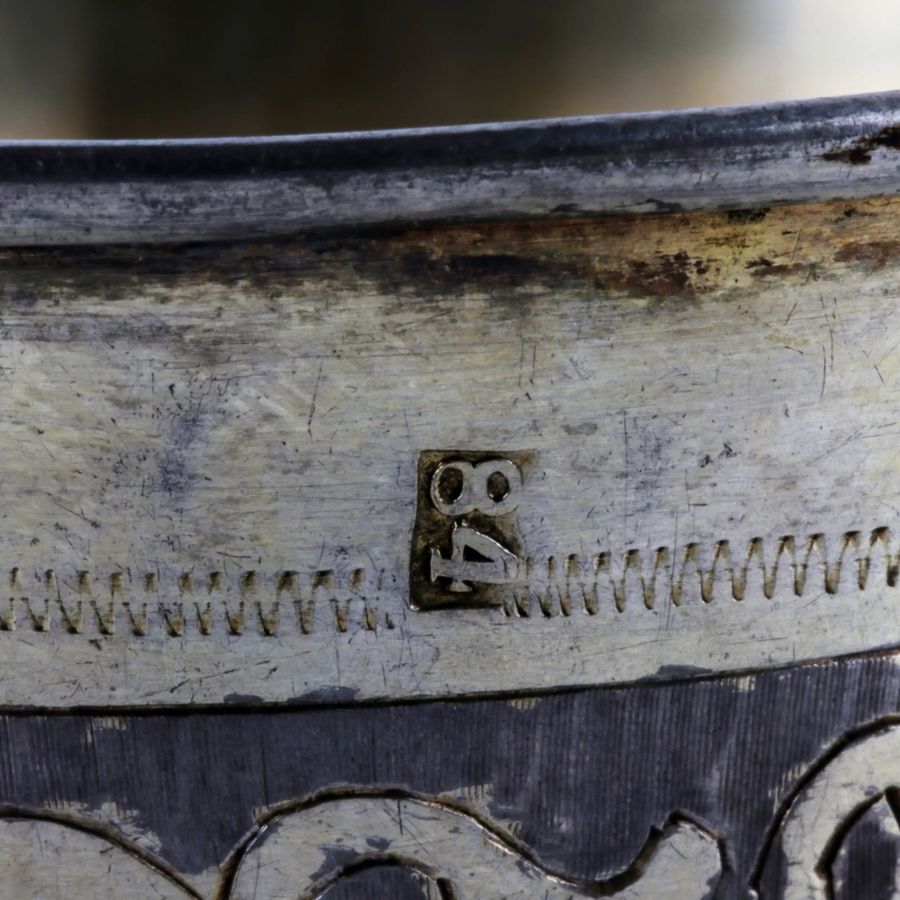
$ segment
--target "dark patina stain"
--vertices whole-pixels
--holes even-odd
[[[456,290],[466,287],[490,290],[540,285],[558,286],[578,281],[589,288],[624,292],[636,296],[693,296],[697,291],[693,278],[709,271],[707,261],[682,251],[672,254],[659,253],[649,260],[629,260],[620,265],[599,264],[585,257],[566,258],[506,253],[484,253],[431,255],[420,248],[406,253],[400,259],[406,277],[435,289]]]
[[[900,124],[886,127],[873,135],[858,139],[846,147],[839,148],[822,154],[822,160],[846,163],[853,165],[860,165],[870,163],[872,156],[872,152],[879,147],[885,147],[893,149],[900,149]]]
[[[845,244],[835,254],[835,260],[840,262],[855,263],[863,263],[872,265],[876,268],[881,268],[895,260],[900,254],[900,241],[892,240],[883,240],[881,241],[864,241]]]
[[[775,263],[769,258],[760,256],[745,263],[745,268],[751,271],[753,278],[762,278],[780,276],[787,276],[795,274],[802,274],[808,279],[816,280],[816,265],[808,262],[788,263]]]
[[[264,702],[264,698],[258,695],[238,693],[231,693],[223,697],[223,703],[230,705],[249,705],[247,706],[257,705]]]
[[[8,306],[12,308],[27,309],[32,309],[37,303],[37,294],[32,290],[20,288],[11,288],[4,291],[0,299],[3,306]]]
[[[328,284],[360,279],[390,297],[452,295],[474,290],[492,294],[497,302],[514,299],[517,314],[536,289],[619,293],[637,297],[691,296],[712,289],[706,273],[714,269],[714,261],[691,248],[691,235],[677,252],[644,252],[636,245],[630,258],[602,248],[607,237],[618,242],[635,232],[634,222],[622,216],[586,220],[505,223],[475,228],[459,226],[304,236],[301,240],[220,246],[186,245],[173,252],[147,246],[138,259],[123,249],[112,247],[4,251],[4,265],[15,274],[21,289],[39,296],[40,268],[50,265],[64,273],[65,292],[102,289],[110,298],[129,296],[136,286],[177,284],[180,290],[201,284],[231,287],[240,282],[271,297],[300,277]],[[131,317],[112,315],[91,321],[90,340],[140,337],[143,342],[182,342],[182,327],[149,313],[138,321]],[[204,362],[218,363],[227,358],[229,343],[217,333],[190,344],[190,352]],[[665,219],[667,229],[688,227],[691,218],[669,212],[641,219],[647,229],[654,219]],[[67,340],[85,323],[65,319]],[[159,305],[170,303],[176,292],[159,292]],[[44,327],[41,322],[28,320],[29,329]],[[35,338],[54,336],[36,332]]]
[[[684,206],[680,203],[653,198],[648,198],[646,201],[647,204],[651,204],[657,212],[664,213],[678,213],[684,211]]]
[[[546,262],[536,257],[507,253],[455,254],[447,256],[432,256],[422,249],[415,249],[404,254],[400,261],[406,276],[417,281],[423,281],[447,287],[460,286],[476,282],[488,287],[518,287],[539,278],[546,278],[553,268]]]
[[[714,671],[708,668],[689,665],[666,665],[659,668],[652,678],[655,679],[663,678],[667,679],[681,679],[692,678],[711,674]]]
[[[358,860],[358,851],[354,848],[335,844],[320,847],[324,859],[322,865],[312,876],[313,883],[333,873],[349,867]]]
[[[653,261],[633,260],[629,262],[629,270],[622,281],[623,285],[640,295],[691,296],[697,293],[692,279],[694,275],[703,275],[709,270],[704,260],[692,258],[686,251],[680,251],[674,254],[657,254]]]
[[[770,211],[770,207],[763,207],[759,208],[728,210],[727,217],[729,223],[738,224],[752,224],[760,222],[765,219]]]
[[[295,701],[305,703],[318,703],[325,702],[338,704],[352,702],[356,697],[358,693],[358,688],[339,686],[326,686],[295,697]]]

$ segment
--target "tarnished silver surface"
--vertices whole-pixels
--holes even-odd
[[[897,94],[769,107],[393,134],[234,142],[0,146],[0,714],[0,893],[26,897],[355,898],[621,897],[636,900],[874,900],[900,891],[898,536],[900,217]]]
[[[614,208],[625,191],[637,210],[662,182],[674,184],[672,148],[650,140],[662,123],[696,152],[678,165],[693,172],[692,209],[737,202],[724,184],[770,185],[772,153],[797,179],[775,208],[490,224],[187,247],[7,250],[3,253],[0,538],[8,588],[0,603],[0,703],[43,707],[220,703],[234,697],[291,704],[443,697],[677,678],[888,650],[900,643],[897,609],[897,343],[894,332],[898,201],[875,196],[894,193],[898,171],[890,96],[744,111],[459,132],[459,146],[437,131],[449,159],[465,145],[510,154],[526,134],[595,141],[631,160],[625,182],[601,166],[570,184],[575,211]],[[82,217],[101,215],[119,155],[125,184],[137,162],[188,165],[195,145],[151,147],[58,148],[38,177],[39,147],[0,147],[0,196],[45,193],[89,159],[106,160],[77,207]],[[294,148],[334,146],[333,165],[364,147],[407,154],[431,137],[405,135],[300,143]],[[487,179],[491,168],[477,156],[447,176],[428,171],[422,188],[436,203],[462,179]],[[233,200],[244,238],[257,233],[251,208],[212,180],[211,196]],[[187,181],[165,181],[199,220],[198,237],[210,234]],[[45,240],[66,243],[64,203],[46,223]],[[169,210],[144,235],[181,240]],[[283,182],[268,170],[256,176],[254,202]],[[229,173],[257,144],[221,150]],[[810,202],[836,193],[866,201]],[[558,154],[540,162],[557,179]],[[398,218],[416,211],[398,194]],[[830,146],[811,162],[811,140]],[[373,195],[356,184],[361,210]]]
[[[367,133],[221,140],[0,143],[0,246],[165,242],[283,237],[307,230],[436,223],[751,208],[775,204],[896,195],[899,93],[888,93],[756,106]]]

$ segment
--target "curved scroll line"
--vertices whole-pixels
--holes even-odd
[[[421,864],[417,859],[395,855],[377,853],[337,869],[308,892],[324,900],[331,888],[339,885],[345,879],[350,878],[361,872],[373,869],[399,868],[415,873],[432,886],[439,900],[460,900],[452,885],[445,879],[438,876],[429,868]]]
[[[45,854],[52,854],[55,860],[51,878],[52,883],[65,884],[70,891],[77,890],[72,883],[84,871],[79,858],[94,856],[104,862],[105,877],[91,883],[90,896],[97,898],[114,896],[116,872],[131,865],[133,873],[123,876],[129,883],[136,874],[146,880],[145,888],[153,891],[153,896],[202,900],[201,895],[171,866],[110,826],[89,817],[73,813],[0,804],[0,857],[15,862],[14,879],[18,886],[16,895],[22,896],[23,884],[30,874],[47,870]],[[16,833],[28,828],[37,830],[37,835]],[[74,893],[69,896],[87,898],[88,893]]]
[[[890,815],[896,815],[892,796],[900,781],[900,725],[896,717],[885,717],[842,738],[811,766],[782,802],[755,864],[749,883],[752,897],[761,897],[761,885],[766,869],[782,857],[787,862],[787,873],[778,895],[786,900],[825,900],[833,895],[831,869],[842,844],[853,825],[869,810],[883,800],[888,800]]]
[[[318,796],[272,814],[252,833],[232,859],[216,897],[240,900],[258,896],[290,895],[312,900],[362,864],[399,862],[415,869],[440,884],[444,896],[488,900],[512,897],[618,897],[622,900],[655,900],[675,888],[680,899],[687,900],[707,896],[710,885],[718,880],[723,867],[720,847],[714,837],[686,817],[674,816],[662,830],[653,830],[644,847],[626,870],[610,879],[577,881],[541,866],[526,848],[490,824],[447,803],[399,792],[346,791]]]

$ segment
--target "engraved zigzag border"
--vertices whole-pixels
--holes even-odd
[[[666,545],[649,552],[631,548],[619,557],[604,551],[591,558],[587,566],[578,554],[549,558],[541,572],[528,559],[524,587],[514,592],[514,601],[503,608],[507,615],[524,617],[566,615],[580,609],[590,615],[597,614],[606,603],[619,612],[639,606],[652,611],[667,602],[676,607],[695,599],[707,604],[718,598],[742,601],[755,593],[772,600],[778,587],[786,584],[787,592],[799,598],[812,589],[835,595],[842,590],[863,590],[879,581],[878,568],[885,587],[896,587],[900,573],[900,551],[889,528],[879,527],[865,535],[859,531],[846,532],[839,538],[836,556],[829,558],[829,541],[823,533],[815,533],[802,540],[788,534],[774,541],[774,551],[767,551],[763,537],[752,538],[746,545],[742,558],[736,563],[730,542],[722,539],[709,548],[692,541],[674,552]]]
[[[267,637],[293,633],[303,637],[323,628],[344,632],[393,630],[398,626],[390,613],[379,609],[383,595],[400,589],[385,583],[385,571],[370,569],[334,570],[280,571],[268,576],[252,569],[230,577],[217,570],[201,576],[188,572],[166,579],[153,572],[137,576],[119,570],[99,579],[83,570],[70,579],[51,569],[29,575],[17,567],[9,571],[6,596],[0,595],[0,633],[18,630],[101,636],[124,634],[140,638],[155,633],[165,637],[260,634]],[[829,556],[829,540],[820,532],[803,539],[788,535],[776,539],[770,550],[762,537],[750,539],[739,559],[725,539],[707,548],[693,542],[674,550],[663,546],[649,552],[631,548],[618,556],[605,551],[587,559],[575,554],[549,558],[540,565],[527,559],[524,578],[499,611],[507,617],[536,620],[577,615],[595,616],[607,610],[620,613],[716,601],[772,600],[778,590],[799,598],[815,590],[831,594],[858,592],[874,586],[895,587],[900,579],[900,544],[886,526],[868,532],[848,531],[838,539],[836,554]],[[484,615],[484,611],[464,610],[452,614]],[[442,615],[438,610],[416,615]]]

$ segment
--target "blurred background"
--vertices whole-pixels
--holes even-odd
[[[900,88],[900,4],[895,0],[309,0],[0,0],[0,138],[121,138],[295,133],[430,125],[745,103]]]

